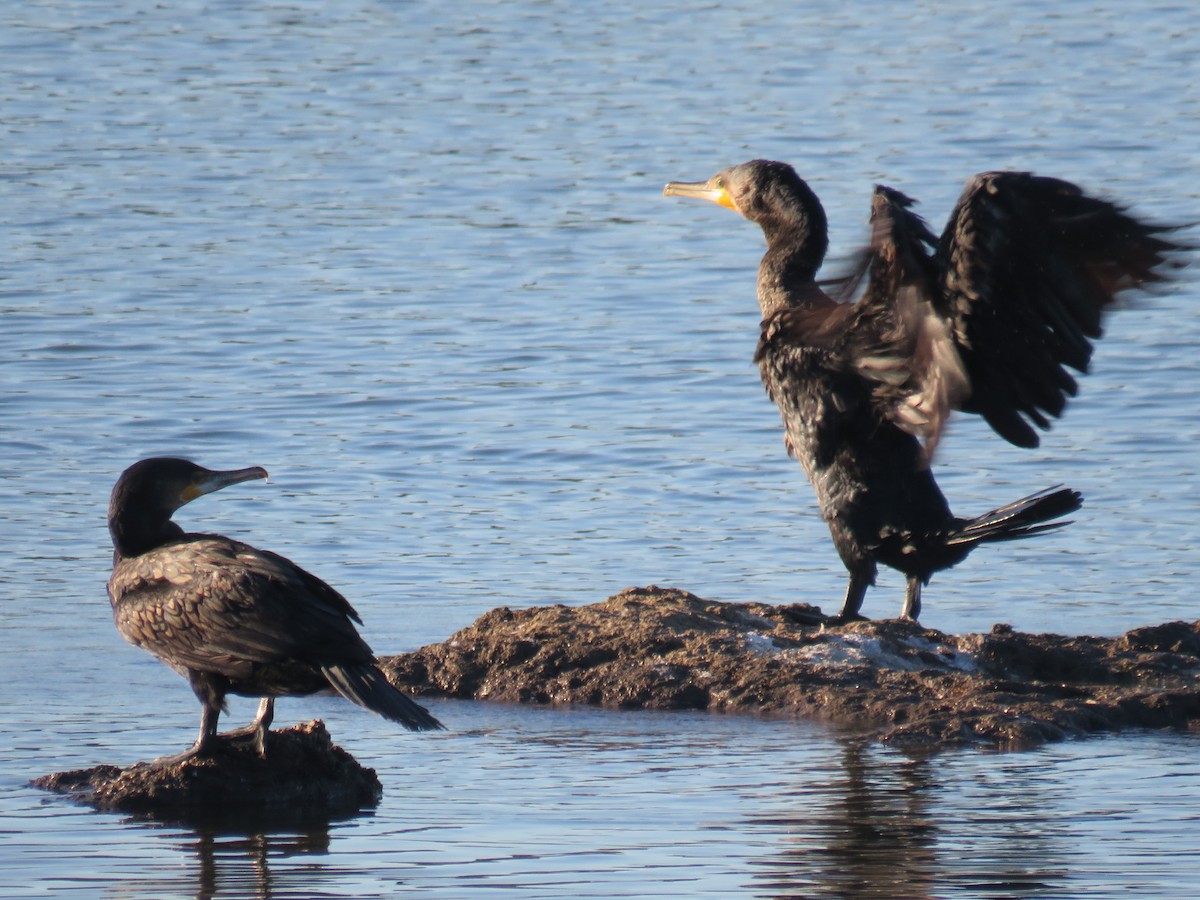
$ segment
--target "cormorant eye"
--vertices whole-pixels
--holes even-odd
[[[726,186],[724,178],[719,177],[715,179],[714,186],[718,189],[725,189]]]

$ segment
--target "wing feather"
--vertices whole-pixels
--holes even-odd
[[[972,388],[962,408],[982,415],[997,433],[1015,445],[1031,447],[1040,443],[1036,428],[1046,429],[1062,412],[1078,385],[1068,369],[1086,373],[1095,341],[1102,335],[1104,317],[1120,291],[1163,280],[1162,267],[1173,252],[1184,249],[1164,236],[1173,229],[1141,222],[1119,206],[1087,194],[1070,182],[1019,172],[989,172],[970,179],[939,242],[935,257],[941,284],[934,294],[936,309],[946,319]]]
[[[872,385],[872,398],[878,414],[923,441],[927,460],[937,446],[949,415],[969,392],[969,382],[947,321],[938,308],[938,272],[931,252],[937,241],[922,218],[911,210],[912,200],[898,191],[881,185],[876,187],[872,202],[872,234],[869,246],[858,254],[856,269],[843,283],[850,290],[866,281],[861,298],[851,307],[853,314],[845,329],[839,353],[857,374]]]
[[[924,441],[927,460],[937,446],[951,411],[958,408],[982,415],[997,433],[1013,444],[1030,447],[1039,444],[1037,429],[1048,429],[1079,389],[1073,372],[1086,373],[1106,315],[1121,291],[1161,281],[1164,267],[1183,246],[1166,238],[1172,228],[1145,223],[1117,205],[1089,195],[1070,182],[1019,172],[990,172],[971,178],[941,237],[936,239],[903,193],[877,185],[872,203],[872,236],[849,275],[837,280],[840,299],[847,302],[860,287],[863,293],[840,324],[843,331],[835,352],[872,386],[878,413]]]
[[[116,565],[108,587],[118,628],[128,640],[154,653],[176,668],[218,672],[233,678],[245,678],[255,664],[295,660],[316,665],[373,660],[373,655],[352,624],[358,617],[348,602],[333,588],[281,556],[218,536],[191,536]]]

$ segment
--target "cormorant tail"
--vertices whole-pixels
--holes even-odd
[[[1082,495],[1075,490],[1055,486],[961,523],[946,543],[952,545],[1021,539],[1066,526],[1070,521],[1050,521],[1078,510],[1082,505]]]
[[[390,720],[400,723],[410,730],[444,730],[444,726],[423,707],[392,685],[376,666],[365,664],[322,666],[322,671],[332,686],[347,699]]]

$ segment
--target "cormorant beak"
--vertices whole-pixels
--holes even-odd
[[[739,211],[733,199],[729,193],[724,180],[721,176],[716,176],[704,182],[669,182],[664,188],[663,192],[664,196],[675,196],[695,198],[707,200],[735,211]]]
[[[260,478],[267,480],[269,476],[265,469],[257,466],[242,469],[223,471],[210,471],[206,470],[198,474],[180,493],[181,505],[190,502],[198,497],[232,485]]]

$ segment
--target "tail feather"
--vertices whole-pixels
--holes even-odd
[[[1070,521],[1050,521],[1078,510],[1082,505],[1081,493],[1059,485],[1029,496],[962,523],[955,533],[950,536],[947,543],[953,545],[1022,539],[1066,526]]]
[[[402,725],[411,730],[443,730],[444,726],[423,707],[391,684],[377,666],[358,664],[322,667],[323,672],[332,686],[342,695],[356,704]]]

